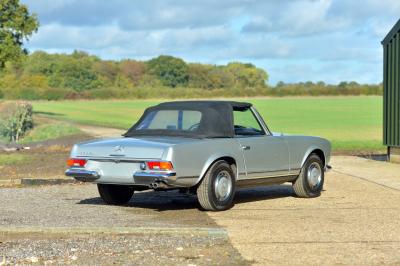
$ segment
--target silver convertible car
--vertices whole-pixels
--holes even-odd
[[[100,196],[107,204],[124,204],[130,201],[134,192],[148,189],[161,190],[177,189],[197,194],[202,209],[214,211],[226,210],[232,206],[236,189],[244,187],[261,186],[291,182],[296,196],[309,198],[319,196],[323,188],[325,171],[330,168],[329,164],[331,148],[330,141],[318,137],[275,134],[271,132],[260,115],[250,103],[225,101],[179,101],[162,103],[146,109],[141,118],[121,138],[95,140],[78,144],[73,147],[66,174],[80,181],[97,183]]]

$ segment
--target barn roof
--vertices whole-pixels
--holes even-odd
[[[382,41],[382,45],[385,45],[390,42],[390,41],[394,36],[396,34],[399,32],[400,32],[400,18],[395,25],[393,27]]]

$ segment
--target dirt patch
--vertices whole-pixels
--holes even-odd
[[[119,137],[127,131],[127,130],[112,128],[96,126],[82,125],[77,125],[78,128],[82,131],[97,138],[110,137]]]
[[[29,150],[28,149],[10,152],[1,152],[0,154],[8,155],[9,154],[23,154],[24,160],[15,164],[7,165],[0,165],[0,179],[40,178],[53,178],[64,177],[64,172],[66,168],[66,161],[68,158],[72,145],[78,142],[89,139],[92,137],[84,133],[76,135],[73,135],[57,139],[34,143],[25,145],[31,148]]]

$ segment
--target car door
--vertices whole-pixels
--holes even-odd
[[[289,174],[289,150],[286,142],[281,136],[273,136],[268,130],[263,121],[258,119],[259,117],[255,110],[251,109],[234,111],[235,136],[241,145],[242,153],[246,171],[246,178],[260,178],[278,176],[284,176]]]

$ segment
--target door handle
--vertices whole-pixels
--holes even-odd
[[[241,148],[244,150],[250,150],[250,146],[242,146]]]

